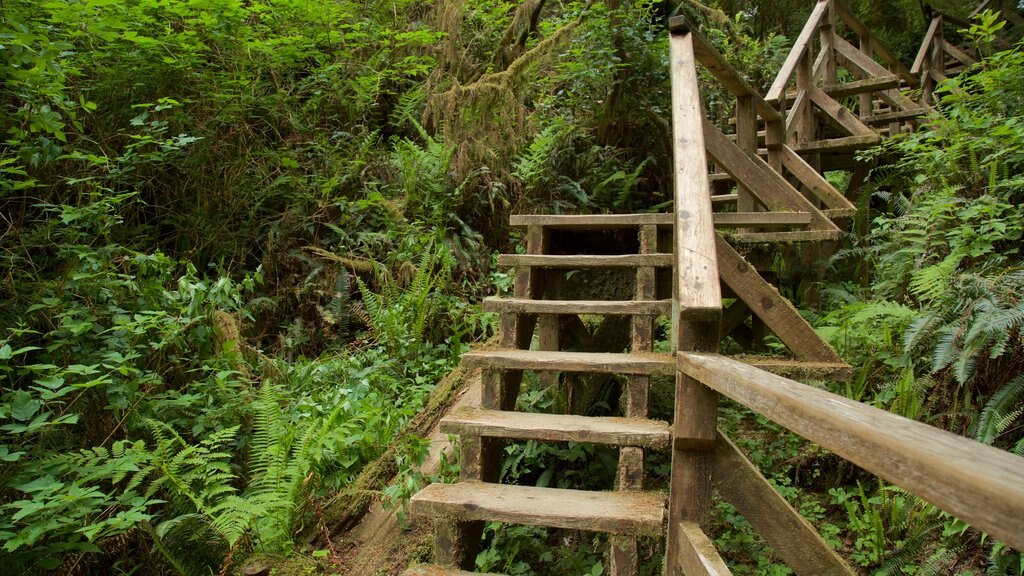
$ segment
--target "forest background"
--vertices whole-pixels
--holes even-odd
[[[426,446],[402,430],[469,345],[495,333],[495,319],[478,309],[482,297],[509,289],[510,276],[493,265],[495,252],[515,250],[507,216],[516,212],[594,213],[663,210],[671,203],[667,17],[686,13],[763,93],[811,9],[807,0],[693,2],[526,0],[349,1],[267,0],[5,0],[0,3],[0,257],[0,559],[15,574],[226,574],[255,552],[300,560],[310,573],[331,574],[337,562],[329,540],[364,468],[385,453],[398,478],[374,495],[398,506],[424,480],[410,471]],[[1024,56],[1019,45],[999,51],[996,20],[981,20],[962,33],[987,55],[956,91],[946,87],[933,130],[896,140],[871,154],[886,161],[860,203],[859,221],[819,287],[820,306],[804,312],[857,370],[852,383],[821,383],[838,393],[1024,454],[1024,274],[1019,244],[1024,230]],[[1022,555],[781,431],[745,436],[758,417],[726,404],[723,415],[753,459],[838,550],[867,572],[890,574],[1024,574]],[[551,535],[540,529],[491,529],[478,565],[512,574],[601,574],[604,559],[585,541],[550,552]],[[919,2],[854,0],[850,7],[909,62],[927,23]],[[734,510],[720,503],[718,541],[738,574],[788,574]],[[509,453],[504,474],[514,478],[551,468],[547,483],[601,473],[602,460],[537,449]],[[708,88],[705,108],[725,119],[725,98]],[[951,0],[935,6],[962,17],[971,9]],[[533,395],[534,408],[555,401]],[[647,571],[658,574],[656,548]]]

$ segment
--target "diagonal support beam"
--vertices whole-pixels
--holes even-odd
[[[726,241],[720,236],[716,235],[716,245],[719,273],[722,280],[776,335],[800,360],[843,363],[842,360],[831,346],[822,339],[799,313],[794,306],[771,285],[762,278],[754,268]]]
[[[813,526],[791,507],[759,470],[720,430],[711,459],[713,486],[723,499],[735,506],[789,566],[800,576],[852,576],[856,574],[822,538]]]

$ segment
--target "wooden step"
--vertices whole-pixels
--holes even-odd
[[[523,226],[536,225],[552,229],[577,230],[588,230],[634,228],[643,225],[655,225],[666,228],[673,226],[673,215],[665,213],[651,214],[598,215],[513,215],[510,220],[513,226]],[[714,214],[714,223],[716,227],[782,227],[808,225],[811,221],[811,214],[804,212],[724,212]]]
[[[732,244],[776,243],[811,242],[830,240],[839,240],[843,235],[842,230],[809,230],[803,231],[768,232],[760,233],[739,233],[726,236]]]
[[[439,425],[442,433],[477,436],[555,442],[582,442],[615,446],[634,446],[659,449],[667,448],[670,440],[669,423],[641,418],[591,417],[574,415],[544,414],[487,410],[469,407],[463,407],[444,417]]]
[[[762,228],[773,228],[797,226],[805,226],[811,224],[811,214],[807,212],[720,212],[713,215],[715,228],[753,227]]]
[[[821,362],[809,361],[787,358],[780,358],[752,355],[729,356],[741,362],[784,377],[800,380],[833,380],[846,381],[852,379],[853,371],[851,366],[843,362]]]
[[[467,368],[485,368],[542,371],[586,372],[595,373],[652,375],[674,375],[675,364],[671,354],[641,353],[600,353],[566,352],[519,350],[476,350],[462,355],[462,365]]]
[[[822,211],[827,217],[833,220],[851,218],[855,216],[857,211],[856,208],[836,208],[834,209],[826,209]]]
[[[489,521],[641,536],[661,536],[665,511],[665,495],[661,493],[639,492],[600,492],[504,485],[469,481],[463,481],[456,484],[431,484],[410,499],[410,510],[414,514],[468,521]]]
[[[801,143],[796,143],[791,146],[795,151],[802,153],[835,152],[847,152],[856,151],[877,145],[881,140],[881,136],[877,134],[866,134],[837,138],[820,140]]]
[[[491,312],[503,312],[529,314],[583,314],[606,315],[667,315],[671,313],[672,301],[668,300],[601,301],[508,299],[493,297],[488,297],[483,302],[483,310]]]
[[[401,573],[401,576],[505,576],[500,574],[488,573],[468,572],[461,570],[433,565],[421,565],[409,568]]]
[[[733,203],[738,201],[738,194],[722,194],[718,195],[712,195],[711,198],[713,205],[728,203]]]
[[[542,215],[518,214],[510,216],[510,225],[514,227],[524,227],[532,225],[537,225],[554,229],[577,230],[589,230],[635,228],[644,225],[656,225],[666,227],[673,225],[673,213],[641,213],[639,214],[609,214],[587,215]]]
[[[571,269],[594,268],[635,267],[649,267],[668,268],[672,266],[673,254],[638,254],[616,255],[545,255],[523,254],[500,254],[498,260],[498,265],[504,267],[521,267],[560,268]]]

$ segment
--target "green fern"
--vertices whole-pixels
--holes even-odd
[[[1020,373],[999,389],[990,399],[982,410],[976,422],[974,435],[975,439],[986,444],[991,444],[1024,414],[1024,373]]]

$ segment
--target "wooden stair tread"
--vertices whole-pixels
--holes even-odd
[[[541,371],[588,372],[598,373],[650,375],[658,374],[667,375],[674,374],[675,366],[672,354],[638,353],[595,353],[516,350],[479,350],[468,352],[462,356],[462,364],[467,368],[488,368]]]
[[[410,499],[410,511],[415,514],[469,521],[495,521],[512,524],[521,524],[618,534],[655,536],[662,534],[665,511],[665,495],[661,493],[641,492],[602,492],[503,485],[473,481],[464,481],[454,484],[431,484]]]
[[[636,213],[634,214],[560,215],[526,214],[518,214],[510,216],[510,225],[514,227],[523,227],[534,225],[555,229],[582,230],[590,230],[624,228],[631,228],[646,225],[673,226],[673,213]]]
[[[633,446],[663,449],[668,447],[670,439],[669,423],[641,418],[593,417],[575,415],[545,414],[488,410],[465,407],[452,412],[441,421],[440,428],[443,433],[514,439],[560,442],[582,442],[618,446]]]
[[[751,355],[737,355],[730,358],[777,375],[793,379],[813,379],[848,380],[852,378],[852,367],[844,362],[831,362],[811,361],[787,358]]]
[[[648,214],[578,215],[513,215],[510,220],[512,226],[523,226],[536,225],[552,229],[575,230],[588,230],[634,228],[643,225],[656,225],[662,227],[671,227],[673,223],[673,213],[653,213]],[[747,226],[768,227],[806,225],[811,222],[811,214],[804,212],[741,212],[715,213],[714,224],[718,227],[728,227]]]
[[[540,300],[488,297],[483,301],[483,311],[535,314],[585,314],[608,315],[666,315],[671,312],[672,300],[596,301],[572,300]]]
[[[552,255],[530,254],[500,254],[498,260],[498,265],[505,267],[519,267],[526,266],[546,268],[598,268],[621,267],[652,267],[667,268],[672,266],[673,254],[637,254],[615,255]]]
[[[740,233],[728,235],[728,239],[732,242],[741,244],[766,243],[809,242],[828,240],[837,240],[841,238],[844,233],[840,230],[807,230],[805,231],[794,231],[751,233]]]
[[[421,565],[409,568],[401,573],[401,576],[505,576],[500,574],[490,573],[467,572],[462,570],[434,565]]]
[[[801,143],[792,144],[791,146],[795,151],[803,153],[828,152],[847,152],[854,151],[870,147],[876,145],[881,142],[881,136],[877,134],[866,134],[845,137],[819,140]]]

